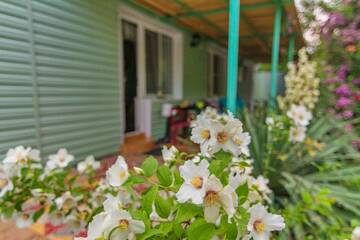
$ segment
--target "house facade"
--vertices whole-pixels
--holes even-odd
[[[143,10],[115,0],[99,1],[92,0],[86,1],[8,0],[0,2],[0,155],[4,156],[8,149],[20,144],[40,149],[45,156],[56,151],[60,147],[68,148],[76,157],[82,158],[89,154],[103,156],[117,152],[125,134],[133,132],[142,132],[155,139],[163,138],[166,130],[166,118],[163,114],[164,103],[177,103],[183,99],[192,100],[224,96],[226,87],[226,50],[211,40],[200,36],[184,28],[150,15]]]

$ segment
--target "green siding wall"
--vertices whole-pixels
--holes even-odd
[[[44,156],[49,154],[61,147],[66,147],[79,159],[89,154],[100,156],[116,152],[120,144],[122,128],[120,118],[123,106],[119,103],[122,98],[122,88],[118,80],[118,60],[117,1],[113,0],[102,1],[92,0],[83,1],[19,0],[0,1],[0,155],[3,156],[7,149],[19,144],[30,145],[43,151]]]
[[[196,99],[203,98],[207,97],[208,93],[208,82],[207,78],[208,70],[207,41],[203,39],[198,46],[194,47],[190,46],[191,37],[191,33],[184,32],[184,56],[183,91],[183,97],[186,99]]]

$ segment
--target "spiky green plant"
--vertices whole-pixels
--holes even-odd
[[[345,239],[352,230],[347,227],[352,219],[360,219],[360,154],[352,147],[351,141],[359,137],[346,131],[346,126],[350,122],[339,122],[326,115],[316,117],[308,129],[307,138],[304,143],[293,144],[288,140],[289,134],[286,117],[282,115],[273,115],[278,121],[282,122],[282,127],[270,130],[265,123],[265,114],[244,112],[243,116],[245,127],[252,137],[252,143],[250,148],[254,161],[255,173],[264,175],[270,179],[271,187],[274,192],[274,201],[277,207],[282,208],[287,222],[288,229],[281,235],[279,239]]]

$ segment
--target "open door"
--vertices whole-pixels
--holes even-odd
[[[123,40],[123,64],[125,84],[124,85],[125,89],[124,94],[125,92],[125,132],[127,133],[137,131],[136,126],[135,111],[135,99],[137,96],[137,81],[138,83],[137,74],[137,58],[136,60],[137,52],[137,25],[122,19]]]

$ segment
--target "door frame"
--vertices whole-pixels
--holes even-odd
[[[151,103],[153,99],[156,99],[156,96],[148,95],[146,93],[146,73],[145,50],[145,29],[147,29],[170,36],[173,40],[173,67],[172,65],[173,75],[172,83],[173,89],[173,93],[170,99],[182,99],[183,93],[183,36],[182,32],[174,27],[168,25],[146,15],[120,2],[118,9],[119,51],[119,74],[120,88],[122,88],[122,98],[120,103],[123,109],[121,118],[124,124],[125,122],[125,107],[124,87],[125,85],[123,59],[124,55],[123,47],[122,24],[122,20],[128,21],[137,25],[136,58],[137,66],[137,95],[135,99],[135,132],[142,132],[151,133]],[[125,132],[125,127],[123,127],[123,132]]]

